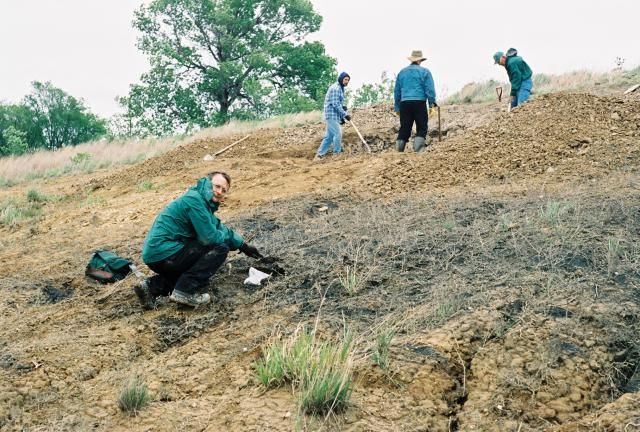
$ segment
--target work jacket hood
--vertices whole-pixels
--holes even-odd
[[[350,75],[349,74],[345,72],[341,72],[339,75],[338,80],[338,82],[341,88],[344,88],[343,81],[343,80],[345,77],[349,77],[350,79]]]
[[[190,190],[193,190],[199,193],[213,212],[217,211],[220,204],[212,201],[213,195],[213,189],[210,177],[203,177],[198,180],[195,186],[191,187]]]

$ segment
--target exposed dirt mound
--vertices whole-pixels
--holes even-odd
[[[33,187],[60,198],[42,203],[43,216],[0,227],[0,430],[160,430],[393,430],[640,431],[640,240],[640,152],[640,102],[633,98],[600,97],[584,94],[560,94],[538,97],[509,114],[498,104],[442,107],[442,142],[432,118],[429,150],[422,154],[394,152],[398,121],[387,104],[354,112],[354,121],[374,150],[371,156],[362,152],[356,132],[345,126],[345,154],[315,163],[311,160],[324,131],[323,123],[261,130],[211,162],[204,159],[244,135],[191,142],[138,165],[0,190],[0,196],[16,199]],[[108,286],[89,281],[82,274],[92,250],[105,247],[138,262],[142,241],[157,211],[205,172],[222,168],[233,176],[233,190],[220,216],[275,260],[259,263],[235,253],[207,288],[216,301],[194,312],[161,299],[156,310],[144,311],[133,294],[134,276]],[[356,336],[356,366],[352,400],[346,411],[326,418],[299,414],[291,387],[266,391],[253,377],[254,364],[273,334],[291,334],[299,323],[317,324],[320,335],[330,338],[350,328]],[[117,401],[122,388],[135,375],[148,384],[152,402],[134,417],[120,412]],[[378,335],[393,330],[387,369],[371,362]],[[250,265],[275,274],[262,288],[242,285]],[[350,270],[360,281],[350,292],[341,280]]]

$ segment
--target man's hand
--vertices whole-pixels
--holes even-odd
[[[351,120],[351,116],[348,114],[347,115],[346,114],[344,118],[346,121],[350,121]]]
[[[240,247],[239,250],[243,253],[249,257],[256,259],[259,259],[264,257],[259,253],[259,252],[256,247],[253,246],[247,243],[243,243]]]
[[[348,110],[347,106],[345,105],[342,106],[342,107],[345,112]]]
[[[435,101],[432,105],[432,107],[438,107],[438,105]]]

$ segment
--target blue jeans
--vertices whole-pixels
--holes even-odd
[[[342,134],[340,125],[338,120],[326,120],[327,126],[326,130],[325,135],[317,151],[317,156],[325,156],[328,151],[330,146],[332,146],[332,150],[334,154],[342,153],[342,148],[341,144]]]
[[[521,86],[516,97],[514,102],[512,104],[512,108],[522,104],[528,100],[530,96],[531,92],[533,86],[532,79],[529,79],[522,81]]]

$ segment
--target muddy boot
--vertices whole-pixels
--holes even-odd
[[[420,153],[424,151],[426,146],[426,139],[422,137],[415,137],[413,148],[416,153]]]
[[[396,143],[396,150],[399,152],[404,152],[406,141],[402,140],[397,140]]]
[[[170,296],[170,300],[178,303],[194,307],[196,307],[210,303],[210,296],[208,293],[200,294],[196,293],[192,294],[182,292],[174,289]]]

